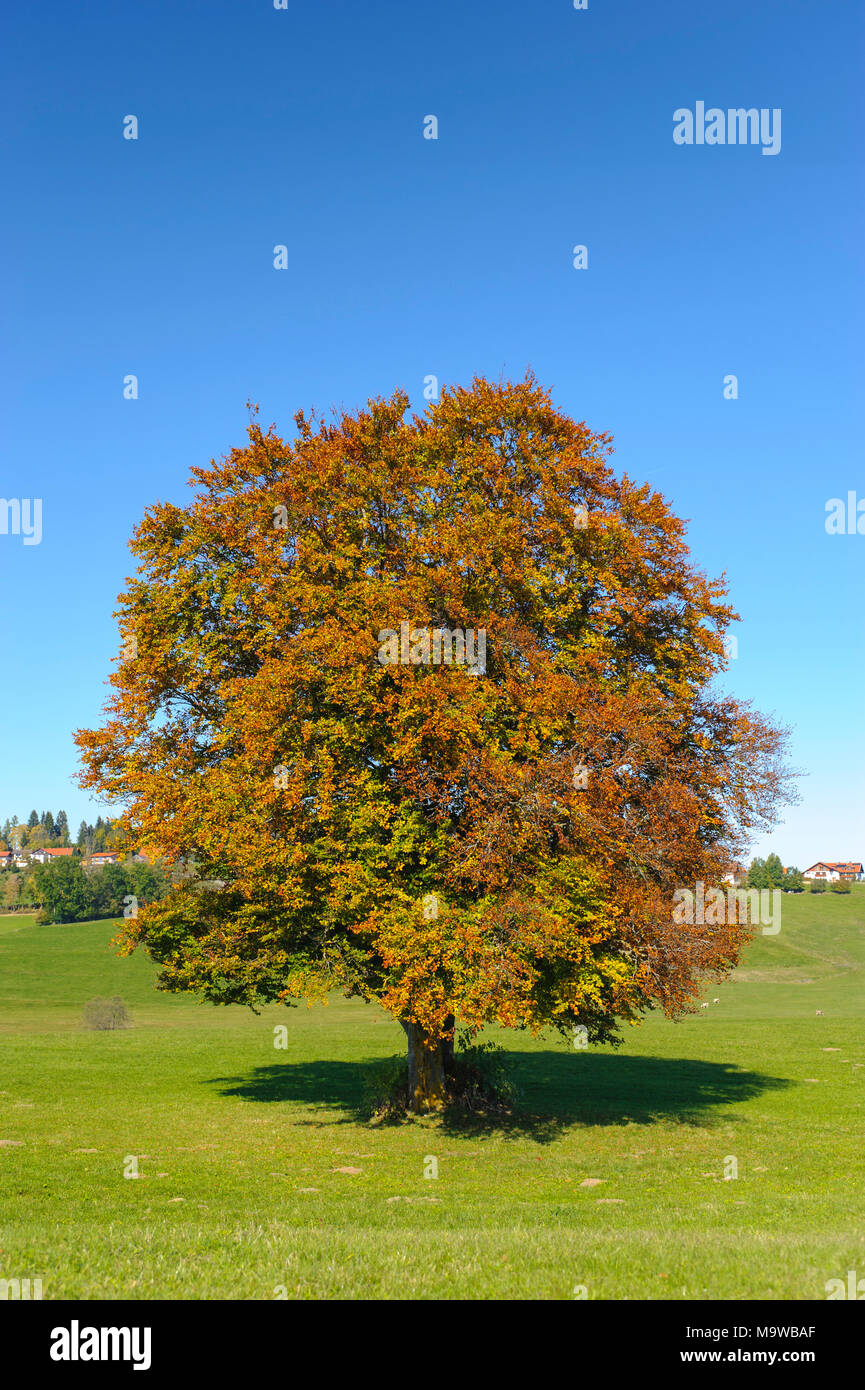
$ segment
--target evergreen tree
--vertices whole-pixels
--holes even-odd
[[[28,819],[27,825],[30,830],[40,824],[40,818],[35,809],[32,810]]]

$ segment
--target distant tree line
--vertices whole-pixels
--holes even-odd
[[[786,870],[777,854],[770,854],[766,859],[758,858],[753,860],[748,871],[747,884],[748,888],[769,889],[779,889],[785,892],[804,892],[806,885],[802,872],[797,868],[788,866]],[[836,893],[851,893],[850,883],[842,880],[830,882],[829,888]],[[824,880],[817,879],[808,881],[811,893],[825,893],[827,885]]]
[[[172,881],[165,869],[158,865],[132,863],[108,865],[96,868],[84,867],[79,859],[71,857],[35,867],[32,872],[35,901],[41,908],[37,921],[64,923],[136,915],[139,909],[165,896]]]
[[[82,854],[89,856],[95,852],[105,851],[117,848],[119,841],[119,822],[109,818],[103,819],[100,815],[96,821],[95,825],[82,820],[80,824],[76,840],[76,846]]]
[[[801,871],[789,865],[786,872],[779,855],[773,853],[766,858],[757,858],[753,860],[748,871],[747,884],[748,888],[769,889],[779,889],[786,892],[803,892],[805,886]]]
[[[0,828],[0,850],[34,850],[40,848],[65,848],[73,846],[66,811],[60,810],[55,818],[51,811],[43,811],[41,816],[34,808],[26,821],[20,821],[17,816],[5,819]],[[118,837],[118,821],[99,816],[93,825],[82,819],[74,845],[82,854],[88,856],[95,852],[109,850],[117,847]]]

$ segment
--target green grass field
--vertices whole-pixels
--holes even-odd
[[[152,990],[155,971],[145,958],[118,959],[109,944],[115,929],[109,922],[40,927],[24,917],[0,917],[0,1278],[42,1278],[43,1298],[520,1298],[571,1299],[580,1285],[590,1299],[824,1299],[826,1280],[865,1269],[865,1199],[862,1180],[865,1073],[865,885],[846,895],[784,897],[782,933],[756,939],[731,981],[707,988],[721,1002],[676,1025],[656,1016],[628,1032],[622,1050],[570,1051],[560,1039],[490,1033],[507,1048],[522,1095],[519,1112],[499,1120],[462,1116],[370,1125],[364,1111],[364,1083],[375,1063],[402,1050],[403,1033],[377,1008],[336,998],[328,1008],[269,1010],[259,1018],[240,1008],[218,1009]],[[122,995],[135,1025],[121,1032],[88,1032],[80,1025],[82,1007],[93,996]],[[288,1025],[288,1049],[274,1048],[274,1024]],[[136,1155],[140,1177],[123,1176]],[[739,1176],[723,1176],[733,1157]]]

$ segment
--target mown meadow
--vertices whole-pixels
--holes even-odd
[[[509,1114],[480,1116],[461,1112],[396,1122],[370,1120],[378,1068],[403,1048],[403,1031],[378,1008],[339,998],[308,1010],[219,1008],[153,990],[155,969],[140,953],[125,960],[110,945],[116,927],[107,922],[40,927],[22,916],[0,918],[0,1278],[41,1278],[43,1298],[198,1299],[357,1298],[822,1299],[827,1280],[865,1269],[865,1198],[862,1179],[865,1091],[865,884],[846,894],[784,896],[782,932],[756,938],[730,981],[707,985],[708,1008],[676,1024],[656,1015],[626,1032],[622,1048],[576,1050],[557,1037],[489,1032],[504,1048],[519,1098]],[[94,1032],[81,1025],[84,1005],[93,997],[121,996],[133,1020],[127,1029]]]

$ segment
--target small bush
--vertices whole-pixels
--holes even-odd
[[[522,1096],[512,1078],[504,1050],[494,1042],[471,1043],[468,1034],[461,1034],[458,1039],[460,1048],[455,1052],[452,1072],[448,1080],[452,1103],[470,1111],[494,1111],[509,1112]]]
[[[810,890],[813,893],[822,893],[826,891],[826,886],[824,880],[812,880]]]
[[[390,1119],[406,1113],[409,1101],[408,1090],[408,1066],[406,1057],[392,1056],[366,1071],[363,1084],[364,1106],[375,1119]]]
[[[35,924],[42,925],[51,924],[54,920],[52,915],[43,907],[35,916],[34,920]]]
[[[94,1030],[106,1030],[127,1028],[132,1026],[132,1019],[122,999],[116,996],[110,999],[94,998],[85,1005],[83,1012],[83,1023],[86,1028]]]
[[[846,881],[840,880],[831,883],[831,891],[837,893],[851,893],[851,888],[850,883]]]

